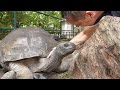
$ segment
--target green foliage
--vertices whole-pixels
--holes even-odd
[[[16,11],[17,21],[17,28],[22,27],[32,26],[36,27],[40,27],[50,29],[58,29],[56,30],[60,29],[60,24],[59,19],[51,18],[53,17],[46,16],[42,14],[39,14],[35,12],[31,11]],[[7,28],[5,27],[9,28],[12,28],[14,23],[13,22],[13,11],[1,11],[0,14],[0,25],[1,29],[2,27]],[[61,18],[60,11],[40,11],[43,13],[59,18]]]
[[[0,27],[12,27],[12,25],[13,19],[12,21],[13,17],[13,13],[12,13],[9,11],[1,11],[0,14]]]

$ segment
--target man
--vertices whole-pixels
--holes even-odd
[[[71,40],[70,41],[71,46],[73,45],[75,46],[74,49],[74,50],[78,48],[79,48],[79,45],[81,48],[81,44],[82,44],[91,37],[91,36],[96,30],[94,26],[96,25],[94,24],[97,24],[104,15],[120,16],[120,11],[106,11],[108,12],[102,11],[62,11],[61,13],[64,19],[65,17],[66,21],[77,26],[77,27],[80,26],[86,26],[83,31],[82,31]],[[64,65],[64,61],[63,61],[61,65],[62,68],[62,66],[66,68],[62,69],[64,68],[59,69],[59,72],[68,70],[69,66],[69,63],[66,63],[66,61]],[[60,42],[60,46],[67,47],[65,46],[70,46],[70,45],[67,45],[68,42],[67,42],[63,44],[61,43]],[[58,49],[56,48],[57,46],[54,48],[53,49],[48,56],[48,57],[52,55],[52,52],[54,52],[54,50]]]
[[[82,32],[81,32],[77,35],[71,40],[69,41],[75,44],[77,46],[84,43],[87,39],[88,40],[95,31],[94,25],[99,22],[99,21],[103,16],[107,15],[116,16],[120,17],[120,11],[62,11],[61,13],[63,18],[65,18],[67,22],[68,22],[78,27],[81,26],[86,26]]]

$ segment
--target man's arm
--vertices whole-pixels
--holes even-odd
[[[91,36],[96,30],[94,26],[88,26],[84,28],[84,30],[77,35],[71,40],[69,41],[75,44],[77,46],[82,44],[91,37]]]

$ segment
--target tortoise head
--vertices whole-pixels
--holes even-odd
[[[73,53],[76,47],[75,44],[74,44],[70,42],[64,42],[66,43],[62,43],[58,45],[57,45],[56,49],[59,54],[63,56],[65,56],[69,54]]]

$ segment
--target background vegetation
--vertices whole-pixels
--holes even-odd
[[[22,27],[32,26],[45,28],[50,29],[60,29],[60,23],[59,19],[57,19],[50,17],[51,16],[55,16],[53,17],[61,18],[60,11],[40,11],[43,13],[50,15],[50,16],[45,16],[44,14],[39,14],[33,11],[16,11],[16,14],[17,18],[16,16],[17,22],[17,28]],[[13,19],[14,16],[13,11],[1,11],[0,14],[0,28],[12,28],[14,26]]]

